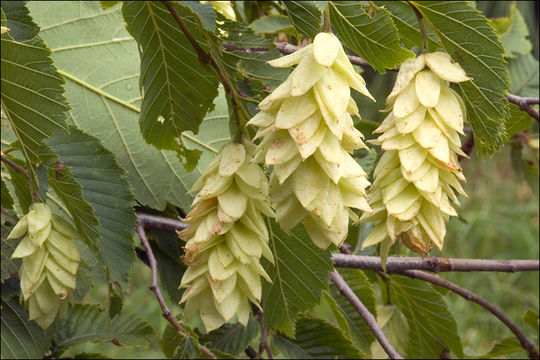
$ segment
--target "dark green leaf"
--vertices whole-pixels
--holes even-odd
[[[10,30],[9,33],[14,40],[19,42],[23,42],[31,39],[39,33],[39,29],[30,16],[24,1],[4,1],[1,6],[7,20],[7,26]]]
[[[11,257],[20,240],[15,239],[6,240],[8,234],[11,229],[6,227],[2,224],[1,251],[1,281],[3,284],[5,280],[10,278],[14,275],[18,274],[18,272],[22,262],[21,259],[12,259]],[[1,216],[4,217],[4,215]]]
[[[156,334],[152,327],[148,322],[137,315],[124,312],[116,316],[110,323],[106,312],[101,309],[96,305],[82,304],[75,304],[66,316],[60,323],[58,327],[58,331],[54,336],[54,341],[55,345],[52,351],[56,354],[60,354],[68,348],[81,343],[89,342],[114,341],[122,346],[133,347],[147,347],[154,339]]]
[[[461,92],[468,111],[468,116],[475,134],[475,148],[483,155],[491,154],[502,145],[504,134],[504,120],[508,115],[508,105],[505,94],[509,87],[509,80],[503,57],[504,50],[497,36],[483,15],[466,1],[426,1],[424,2],[412,2],[436,33],[443,47],[463,68],[473,80],[460,83]]]
[[[46,336],[42,328],[33,321],[29,321],[27,312],[22,309],[16,300],[9,300],[1,303],[2,312],[1,321],[1,355],[2,359],[35,359],[42,358],[49,347],[50,341]]]
[[[251,341],[253,341],[259,333],[260,327],[258,322],[250,318],[247,328],[240,324],[227,324],[201,337],[200,342],[209,348],[219,350],[225,353],[236,355],[242,354]]]
[[[140,85],[144,95],[140,115],[141,130],[144,138],[158,148],[177,151],[188,171],[196,165],[198,160],[184,146],[181,139],[181,132],[188,130],[197,133],[201,122],[213,103],[213,99],[217,96],[218,79],[210,69],[201,64],[197,55],[186,37],[165,6],[159,2],[139,2],[133,1],[124,3],[122,11],[128,30],[138,43],[141,50],[141,66]],[[196,26],[196,20],[191,11],[183,7],[176,7],[177,12],[186,24],[197,41],[201,41],[203,37],[201,30]]]
[[[351,333],[351,338],[358,347],[366,354],[370,354],[370,345],[375,339],[370,329],[360,315],[346,298],[340,295],[336,299],[339,309],[347,320]],[[339,269],[339,273],[359,298],[373,315],[377,317],[373,287],[363,271],[356,269]],[[333,284],[330,289],[334,293],[340,294],[338,290]]]
[[[508,68],[510,75],[512,93],[521,96],[539,97],[539,63],[531,53],[525,55],[521,55],[515,58],[509,60]]]
[[[139,84],[140,59],[136,42],[129,34],[122,24],[121,6],[103,10],[96,1],[70,2],[62,2],[62,11],[46,2],[35,1],[27,3],[34,20],[42,29],[40,33],[52,50],[55,64],[66,79],[66,96],[72,108],[70,112],[72,122],[84,131],[99,138],[107,149],[114,153],[118,164],[126,170],[128,179],[139,203],[161,210],[165,207],[167,202],[188,209],[193,197],[185,193],[199,176],[198,172],[187,173],[179,162],[174,151],[158,150],[145,142],[141,134],[138,122],[141,99]],[[92,34],[92,36],[78,36],[81,34]],[[223,127],[227,130],[227,121]]]
[[[79,353],[73,356],[75,357],[72,358],[77,359],[113,359],[100,353],[89,353],[83,352],[85,353]]]
[[[264,314],[264,322],[269,328],[278,330],[290,337],[294,337],[295,318],[298,313],[312,308],[318,303],[323,290],[327,289],[328,272],[332,270],[332,264],[330,260],[330,251],[321,251],[311,240],[302,225],[298,225],[287,236],[273,220],[271,226],[270,247],[276,262],[275,266],[266,260],[263,265],[273,283],[264,282],[262,299]]]
[[[340,39],[352,50],[366,60],[373,68],[382,73],[387,69],[391,69],[397,67],[407,58],[414,57],[414,53],[405,49],[400,46],[398,33],[388,11],[383,8],[378,8],[374,9],[374,14],[366,12],[361,2],[357,1],[333,1],[329,3],[331,21],[332,25]]]
[[[63,165],[69,168],[75,179],[82,187],[82,198],[77,198],[78,202],[85,200],[91,205],[99,222],[99,233],[100,247],[103,251],[100,255],[104,266],[109,269],[112,282],[117,281],[124,287],[128,286],[129,274],[134,258],[134,252],[132,238],[136,221],[136,217],[132,209],[135,203],[128,183],[125,178],[125,171],[117,165],[113,154],[104,148],[98,140],[92,136],[84,133],[74,127],[70,127],[70,133],[59,132],[46,141],[50,150],[56,154]],[[56,177],[55,166],[48,161],[49,173],[49,178]],[[50,180],[57,188],[62,186],[62,179],[55,178]],[[46,157],[50,159],[49,153]]]
[[[10,194],[8,189],[3,179],[1,181],[1,207],[7,209],[12,209],[13,207],[13,199]]]
[[[510,116],[506,120],[505,125],[506,127],[505,142],[509,140],[512,136],[521,131],[527,130],[530,127],[534,120],[527,112],[520,110],[519,106],[512,104],[510,106]]]
[[[318,33],[322,31],[322,11],[317,5],[315,1],[282,1],[282,3],[285,7],[288,15],[298,34],[311,38],[315,37]]]
[[[294,339],[290,339],[280,335],[276,335],[272,337],[272,345],[279,350],[282,356],[286,358],[309,359],[307,358],[320,359],[350,359],[367,358],[362,353],[341,330],[322,320],[305,317],[301,317],[298,321],[296,327],[296,335]]]
[[[273,33],[284,30],[292,26],[290,19],[286,16],[282,15],[270,15],[258,19],[253,22],[249,25],[249,28],[258,33]]]
[[[439,358],[444,349],[449,349],[458,357],[463,357],[463,353],[461,341],[457,331],[457,325],[446,303],[441,294],[434,290],[432,285],[422,281],[395,275],[386,283],[390,286],[391,302],[397,306],[406,318],[409,326],[409,341],[407,357],[416,358]]]
[[[1,35],[1,67],[2,109],[18,139],[19,145],[27,164],[33,164],[37,162],[42,139],[48,137],[55,131],[64,128],[67,112],[69,108],[63,94],[63,80],[57,73],[50,56],[50,51],[39,37],[33,37],[22,42],[15,41],[8,32]],[[7,13],[16,16],[16,21],[23,21],[27,25],[36,29],[25,9],[19,8],[19,11]],[[22,32],[24,38],[28,38],[29,29],[25,28]],[[35,176],[32,168],[27,169],[31,176]],[[7,3],[2,2],[2,7]],[[22,20],[20,16],[24,12]]]
[[[394,23],[398,30],[398,35],[405,46],[410,49],[415,46],[422,49],[422,39],[417,18],[410,4],[406,1],[373,1],[377,6],[384,7],[389,13]],[[427,27],[428,39],[428,49],[432,52],[441,47],[439,41],[431,28]]]
[[[166,326],[161,338],[158,342],[165,356],[169,358],[196,358],[200,357],[200,351],[198,345],[198,336],[190,328],[183,325],[190,335],[189,337],[186,335],[180,332],[170,323]]]

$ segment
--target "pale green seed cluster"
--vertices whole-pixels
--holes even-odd
[[[23,262],[19,274],[23,299],[27,302],[30,320],[35,320],[42,328],[49,328],[58,313],[62,314],[67,311],[69,290],[75,289],[77,270],[81,260],[78,249],[74,241],[79,236],[73,227],[65,220],[51,213],[50,207],[43,203],[34,203],[29,212],[20,219],[9,235],[8,239],[20,237],[26,235],[21,241],[13,253],[12,258],[22,258]]]
[[[387,110],[392,110],[375,132],[383,134],[373,143],[380,144],[385,151],[374,171],[374,181],[369,193],[371,197],[370,202],[373,212],[364,214],[360,221],[376,223],[373,230],[363,244],[363,248],[383,242],[380,254],[384,257],[399,235],[404,244],[412,250],[423,254],[429,252],[434,244],[442,250],[448,216],[458,216],[450,202],[460,205],[454,191],[466,195],[458,180],[465,181],[457,155],[467,156],[462,152],[459,134],[463,134],[463,123],[466,116],[465,107],[459,95],[449,87],[449,82],[460,82],[470,80],[460,66],[452,61],[448,54],[440,52],[421,55],[414,59],[407,60],[402,64],[394,87],[387,100]]]
[[[201,317],[208,332],[235,318],[246,327],[251,309],[249,300],[258,306],[262,292],[261,275],[267,280],[271,281],[259,262],[262,255],[273,263],[273,256],[268,246],[269,236],[262,213],[273,218],[274,213],[269,206],[268,191],[268,181],[262,169],[252,161],[255,146],[245,140],[242,144],[233,142],[226,143],[190,191],[200,190],[193,203],[194,207],[184,220],[190,225],[178,234],[186,241],[184,261],[189,267],[184,274],[180,287],[187,287],[180,302],[186,302],[186,315],[189,319],[196,311],[200,311]]]
[[[330,244],[341,245],[347,236],[349,219],[359,220],[351,208],[367,211],[371,210],[367,202],[365,189],[369,184],[364,171],[351,155],[355,149],[367,148],[363,141],[363,136],[353,125],[352,114],[359,116],[357,105],[351,97],[350,87],[371,98],[362,77],[355,72],[338,39],[331,33],[320,33],[314,39],[313,43],[291,54],[268,62],[275,67],[288,67],[297,65],[288,78],[257,106],[261,111],[247,123],[259,127],[255,138],[263,138],[256,151],[255,160],[272,167],[270,182],[270,196],[276,211],[276,218],[282,229],[289,230],[301,221],[316,245],[324,249]]]

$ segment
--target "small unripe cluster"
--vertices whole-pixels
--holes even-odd
[[[276,211],[276,220],[287,231],[301,221],[312,239],[320,248],[325,248],[330,244],[341,245],[347,236],[349,218],[359,220],[351,208],[367,211],[371,210],[367,202],[365,190],[369,183],[362,168],[351,155],[355,149],[367,148],[363,141],[363,136],[353,125],[352,115],[359,116],[357,105],[351,97],[350,87],[371,98],[363,79],[354,69],[337,38],[331,33],[320,33],[314,39],[313,43],[291,54],[268,62],[275,67],[288,67],[297,65],[288,78],[257,106],[261,111],[247,123],[259,127],[255,139],[263,138],[255,153],[255,160],[272,167],[270,182],[270,196]]]
[[[73,227],[66,221],[60,217],[53,214],[48,206],[43,203],[34,203],[29,213],[23,216],[9,234],[8,239],[21,237],[25,235],[13,253],[12,258],[23,258],[23,263],[19,272],[20,278],[20,283],[23,299],[27,302],[30,320],[35,320],[42,328],[48,328],[56,317],[57,313],[63,314],[67,309],[69,289],[75,289],[76,283],[76,273],[81,260],[78,249],[74,241],[79,236]]]
[[[271,282],[259,261],[262,255],[273,263],[273,256],[268,246],[269,237],[267,228],[262,214],[273,217],[274,213],[269,206],[268,193],[268,181],[262,169],[252,161],[255,146],[246,141],[242,143],[228,142],[194,185],[191,191],[200,190],[193,203],[194,208],[184,220],[189,226],[178,234],[186,241],[184,263],[189,266],[182,279],[180,287],[187,287],[180,302],[186,302],[186,317],[190,317],[198,310],[208,332],[215,329],[236,316],[237,321],[246,326],[249,318],[250,310],[249,300],[257,305],[261,299],[262,287],[260,276]]]
[[[379,144],[384,152],[374,171],[374,182],[370,191],[372,212],[363,214],[361,222],[374,222],[374,228],[363,244],[364,248],[382,242],[386,253],[399,235],[405,245],[414,251],[423,254],[429,252],[434,243],[441,250],[446,231],[445,224],[451,216],[458,216],[450,202],[459,203],[454,191],[466,195],[458,180],[465,181],[457,155],[467,156],[462,152],[459,134],[463,134],[463,122],[466,115],[465,107],[459,95],[449,87],[449,82],[460,82],[470,80],[460,66],[452,61],[447,53],[435,52],[407,60],[402,64],[393,89],[386,102],[387,110],[392,110],[375,132],[381,134],[374,143]]]

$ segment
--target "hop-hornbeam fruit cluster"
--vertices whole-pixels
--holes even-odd
[[[79,236],[73,227],[66,221],[60,217],[53,214],[48,206],[43,203],[34,203],[29,213],[23,216],[8,235],[8,239],[21,237],[26,234],[13,253],[12,258],[23,258],[23,263],[20,269],[20,283],[23,299],[27,302],[30,320],[34,320],[43,328],[48,328],[54,320],[58,312],[61,315],[67,311],[69,289],[75,289],[77,270],[81,260],[78,249],[74,241]]]
[[[459,134],[463,134],[463,124],[466,113],[461,97],[449,87],[449,82],[461,82],[470,80],[459,64],[453,63],[449,55],[441,52],[420,55],[414,59],[407,60],[402,64],[393,89],[387,100],[387,110],[392,110],[375,132],[384,133],[375,140],[385,151],[374,171],[374,181],[370,193],[370,202],[373,212],[364,214],[360,220],[374,222],[374,228],[362,246],[367,247],[381,242],[381,256],[385,257],[392,244],[399,235],[403,243],[413,251],[423,254],[429,252],[434,244],[441,250],[446,231],[445,224],[451,216],[458,216],[448,199],[460,205],[454,191],[466,196],[458,180],[465,181],[456,155],[467,156],[462,152]]]
[[[198,310],[208,332],[215,329],[236,316],[237,321],[246,326],[249,318],[250,310],[249,299],[257,306],[262,297],[261,275],[270,283],[271,280],[260,264],[261,255],[273,262],[273,256],[268,246],[269,236],[262,213],[268,216],[275,216],[269,205],[268,192],[268,181],[263,171],[256,163],[252,162],[255,145],[243,140],[243,144],[232,142],[226,143],[190,191],[200,190],[193,203],[194,207],[184,220],[190,225],[179,233],[180,237],[187,241],[185,248],[184,263],[189,266],[182,279],[180,287],[187,287],[180,302],[187,302],[185,310],[188,318]]]
[[[314,243],[324,249],[330,244],[341,245],[347,236],[349,216],[355,221],[359,219],[350,208],[371,211],[366,199],[366,188],[369,184],[364,171],[350,154],[356,149],[367,148],[363,141],[363,136],[353,125],[351,114],[359,116],[357,106],[350,94],[350,87],[373,99],[366,88],[363,78],[355,72],[338,39],[332,33],[320,33],[314,39],[313,43],[291,54],[268,62],[275,67],[288,67],[297,65],[288,78],[257,106],[261,111],[247,123],[259,127],[255,138],[263,138],[255,153],[255,160],[273,167],[270,179],[270,196],[276,211],[276,219],[283,229],[289,230],[302,220]]]

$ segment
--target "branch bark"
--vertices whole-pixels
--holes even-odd
[[[167,320],[181,333],[189,337],[190,335],[187,331],[175,318],[166,304],[160,289],[158,279],[158,275],[157,262],[145,232],[143,222],[138,221],[136,225],[136,231],[147,254],[152,275],[152,282],[149,288],[152,292],[154,292],[157,299],[162,310],[162,316]],[[213,359],[217,358],[214,353],[204,346],[199,344],[200,349],[204,354]]]
[[[482,259],[467,259],[436,257],[427,257],[423,258],[417,257],[387,257],[386,273],[395,273],[404,270],[425,270],[437,273],[453,271],[462,272],[479,271],[502,272],[533,271],[538,271],[540,267],[540,260],[504,260]],[[364,256],[340,254],[336,253],[332,255],[332,261],[336,267],[354,268],[368,270],[383,271],[381,264],[380,257],[376,256]]]
[[[396,274],[404,275],[411,278],[418,279],[429,282],[433,284],[447,289],[459,295],[468,300],[476,303],[483,307],[494,315],[510,329],[518,339],[524,349],[528,352],[530,359],[538,359],[539,354],[535,344],[527,338],[511,320],[498,308],[484,299],[468,290],[461,287],[445,279],[439,277],[435,275],[416,270],[405,270],[401,271],[397,271]]]
[[[519,106],[521,110],[526,112],[532,117],[540,122],[539,113],[532,105],[539,104],[539,98],[527,97],[522,97],[513,94],[507,93],[507,97],[508,101]]]
[[[379,326],[374,316],[369,311],[367,308],[352,290],[346,282],[336,270],[330,272],[330,278],[339,290],[341,294],[345,297],[362,317],[369,327],[377,340],[391,359],[404,359],[394,348],[390,343]]]

